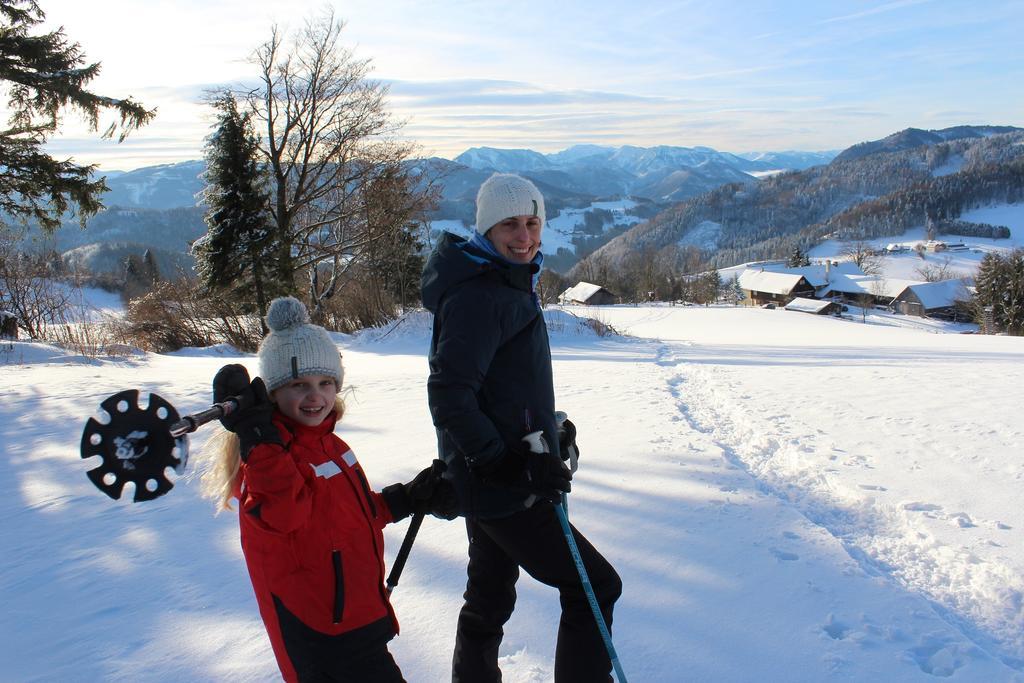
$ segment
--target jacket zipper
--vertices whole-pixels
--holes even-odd
[[[376,519],[377,513],[376,506],[375,506],[368,483],[360,470],[355,470],[359,481],[361,485],[366,499],[372,512],[372,516]]]
[[[340,549],[332,551],[332,562],[334,571],[335,587],[335,593],[333,611],[333,623],[337,624],[341,622],[344,609],[345,595],[344,576],[341,553]]]
[[[361,505],[362,510],[368,526],[371,532],[371,541],[374,549],[375,555],[378,559],[377,563],[378,569],[378,585],[381,596],[386,606],[390,602],[384,586],[384,569],[381,550],[378,546],[376,536],[376,530],[370,518],[367,514],[366,508]],[[354,470],[366,495],[364,499],[373,511],[373,517],[377,517],[376,508],[368,491],[368,485],[359,470]],[[345,478],[358,499],[359,497],[358,492],[355,488],[355,486],[347,475]]]

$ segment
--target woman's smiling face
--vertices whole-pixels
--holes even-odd
[[[285,415],[299,423],[309,426],[319,425],[335,407],[335,399],[339,389],[333,377],[322,375],[313,375],[298,378],[278,388],[273,392],[272,397],[280,411]]]
[[[498,253],[511,262],[523,264],[531,262],[541,247],[541,236],[543,225],[540,219],[536,216],[523,215],[506,218],[489,229],[485,236],[494,246]]]

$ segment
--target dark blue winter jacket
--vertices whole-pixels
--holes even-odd
[[[471,470],[474,466],[495,461],[511,449],[526,450],[521,438],[531,431],[542,430],[552,451],[558,451],[550,351],[545,321],[533,294],[532,277],[539,267],[534,264],[511,264],[479,251],[462,238],[446,232],[427,261],[421,283],[424,306],[435,314],[429,360],[428,398],[433,422],[437,430],[439,455],[449,465],[444,477],[451,479],[458,494],[463,516],[495,519],[527,508],[530,495],[485,483]]]

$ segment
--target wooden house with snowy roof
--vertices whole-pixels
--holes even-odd
[[[738,279],[739,286],[744,292],[746,298],[753,305],[762,305],[768,303],[784,305],[796,297],[813,298],[815,293],[815,288],[803,274],[748,268],[741,273]]]
[[[828,286],[820,294],[821,298],[829,298],[835,300],[839,300],[859,305],[866,300],[870,300],[871,305],[889,307],[895,298],[909,286],[919,284],[919,281],[893,278],[887,278],[874,275],[854,275],[838,274],[833,277]]]
[[[958,302],[970,301],[970,294],[963,280],[954,279],[945,281],[917,283],[906,286],[900,293],[895,296],[891,304],[895,311],[903,314],[954,320],[963,317]]]
[[[576,285],[564,291],[559,297],[559,303],[564,304],[597,305],[605,305],[617,303],[618,298],[616,295],[602,286],[581,281]]]

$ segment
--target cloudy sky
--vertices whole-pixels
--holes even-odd
[[[1024,125],[1024,4],[1021,0],[765,1],[744,0],[606,1],[351,0],[329,4],[299,0],[115,0],[39,0],[52,26],[61,25],[104,69],[92,89],[109,96],[133,96],[159,111],[157,120],[121,144],[97,139],[69,116],[63,135],[49,146],[53,153],[113,170],[199,158],[212,118],[201,97],[205,89],[252,80],[255,71],[245,58],[268,37],[271,24],[294,28],[329,7],[348,22],[343,39],[358,57],[372,59],[374,77],[390,85],[390,108],[407,122],[403,134],[421,144],[423,154],[452,157],[475,145],[555,152],[577,143],[707,146],[726,151],[838,149],[908,127],[937,128],[966,123]]]

